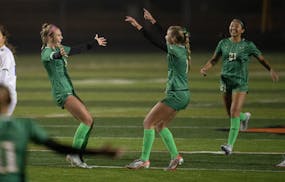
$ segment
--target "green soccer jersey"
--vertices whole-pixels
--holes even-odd
[[[262,54],[261,53],[257,48],[253,42],[242,39],[240,42],[236,43],[231,41],[229,37],[220,41],[215,51],[215,54],[223,56],[222,57],[222,67],[221,76],[233,80],[239,84],[247,84],[248,82],[248,64],[250,56],[254,56],[256,57]]]
[[[69,76],[67,72],[67,67],[66,69],[67,63],[67,58],[63,57],[59,59],[54,59],[52,58],[53,54],[60,51],[59,48],[53,49],[49,47],[45,47],[42,51],[41,55],[41,59],[44,66],[48,74],[49,79],[51,83],[52,88],[52,92],[54,96],[55,97],[64,93],[72,93],[73,90],[73,86]],[[70,47],[68,47],[64,46],[65,51],[68,55],[70,51]]]
[[[48,140],[48,136],[45,131],[37,126],[31,119],[21,119],[5,117],[0,117],[0,181],[7,182],[20,182],[25,181],[25,165],[27,146],[29,141],[32,141],[38,144],[43,144]]]
[[[187,90],[189,89],[188,82],[188,63],[187,56],[188,54],[186,49],[185,46],[177,45],[173,45],[167,44],[167,50],[168,74],[168,78],[167,82],[166,91],[172,91]]]

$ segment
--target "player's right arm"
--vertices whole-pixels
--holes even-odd
[[[210,58],[206,64],[201,68],[200,73],[204,76],[208,75],[207,74],[207,71],[210,69],[217,63],[221,56],[215,53],[214,54],[212,57],[213,58]]]
[[[66,154],[81,154],[100,155],[104,155],[112,157],[117,157],[122,154],[120,149],[119,149],[107,147],[103,147],[98,149],[87,149],[83,150],[75,148],[72,147],[67,145],[61,144],[54,140],[49,137],[45,131],[34,122],[31,120],[27,120],[26,123],[26,127],[29,132],[30,139],[34,142],[38,144],[45,145],[46,147],[59,153]]]
[[[167,46],[165,42],[163,43],[160,41],[155,40],[155,38],[153,38],[153,35],[141,26],[134,18],[130,16],[126,16],[125,21],[128,22],[138,30],[141,32],[142,32],[143,36],[147,39],[153,44],[157,47],[161,49],[166,52],[167,52]]]
[[[46,147],[59,153],[66,154],[80,154],[99,155],[103,155],[115,158],[115,157],[119,157],[121,154],[121,150],[119,149],[108,147],[110,146],[103,147],[96,149],[87,149],[83,150],[81,149],[77,149],[67,145],[61,144],[56,141],[52,139],[49,139],[43,143]]]
[[[219,60],[222,55],[222,46],[223,40],[221,40],[218,44],[213,55],[203,67],[201,68],[200,73],[204,76],[208,75],[207,74],[207,71],[213,67]]]

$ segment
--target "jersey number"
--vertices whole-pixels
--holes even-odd
[[[230,52],[229,55],[229,61],[233,61],[236,60],[237,56],[237,53],[234,53]]]
[[[17,164],[16,166],[16,161],[15,148],[14,143],[7,141],[5,141],[0,143],[0,174],[10,173],[14,173],[18,171]]]

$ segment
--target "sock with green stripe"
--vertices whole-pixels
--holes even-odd
[[[231,145],[233,148],[234,143],[235,143],[239,132],[240,122],[240,118],[238,117],[233,117],[235,118],[231,118],[231,125],[228,138],[228,145]]]
[[[143,144],[141,158],[142,161],[147,161],[149,160],[150,154],[152,147],[155,137],[155,130],[153,129],[144,129]]]
[[[75,133],[72,146],[78,149],[84,149],[86,147],[90,132],[92,128],[92,125],[91,127],[83,123],[80,123],[80,124],[77,129]]]
[[[175,159],[178,155],[179,154],[177,150],[177,149],[173,136],[171,132],[168,128],[165,128],[161,130],[159,134],[160,134],[161,137],[163,142],[167,148],[171,156],[171,159]]]
[[[84,141],[81,147],[81,149],[85,149],[87,145],[89,140],[90,134],[93,128],[94,122],[93,122],[88,131],[84,139]]]

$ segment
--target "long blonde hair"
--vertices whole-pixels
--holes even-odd
[[[41,38],[42,42],[42,46],[41,49],[45,49],[43,48],[46,47],[48,40],[48,38],[53,36],[55,29],[57,29],[57,27],[55,25],[47,23],[45,23],[42,25],[42,29],[40,33]]]
[[[185,46],[187,51],[187,59],[190,63],[191,62],[191,58],[190,53],[191,55],[190,40],[190,34],[186,29],[186,28],[179,26],[170,26],[168,30],[171,31],[171,37],[175,39],[174,40],[176,44],[180,44]]]

